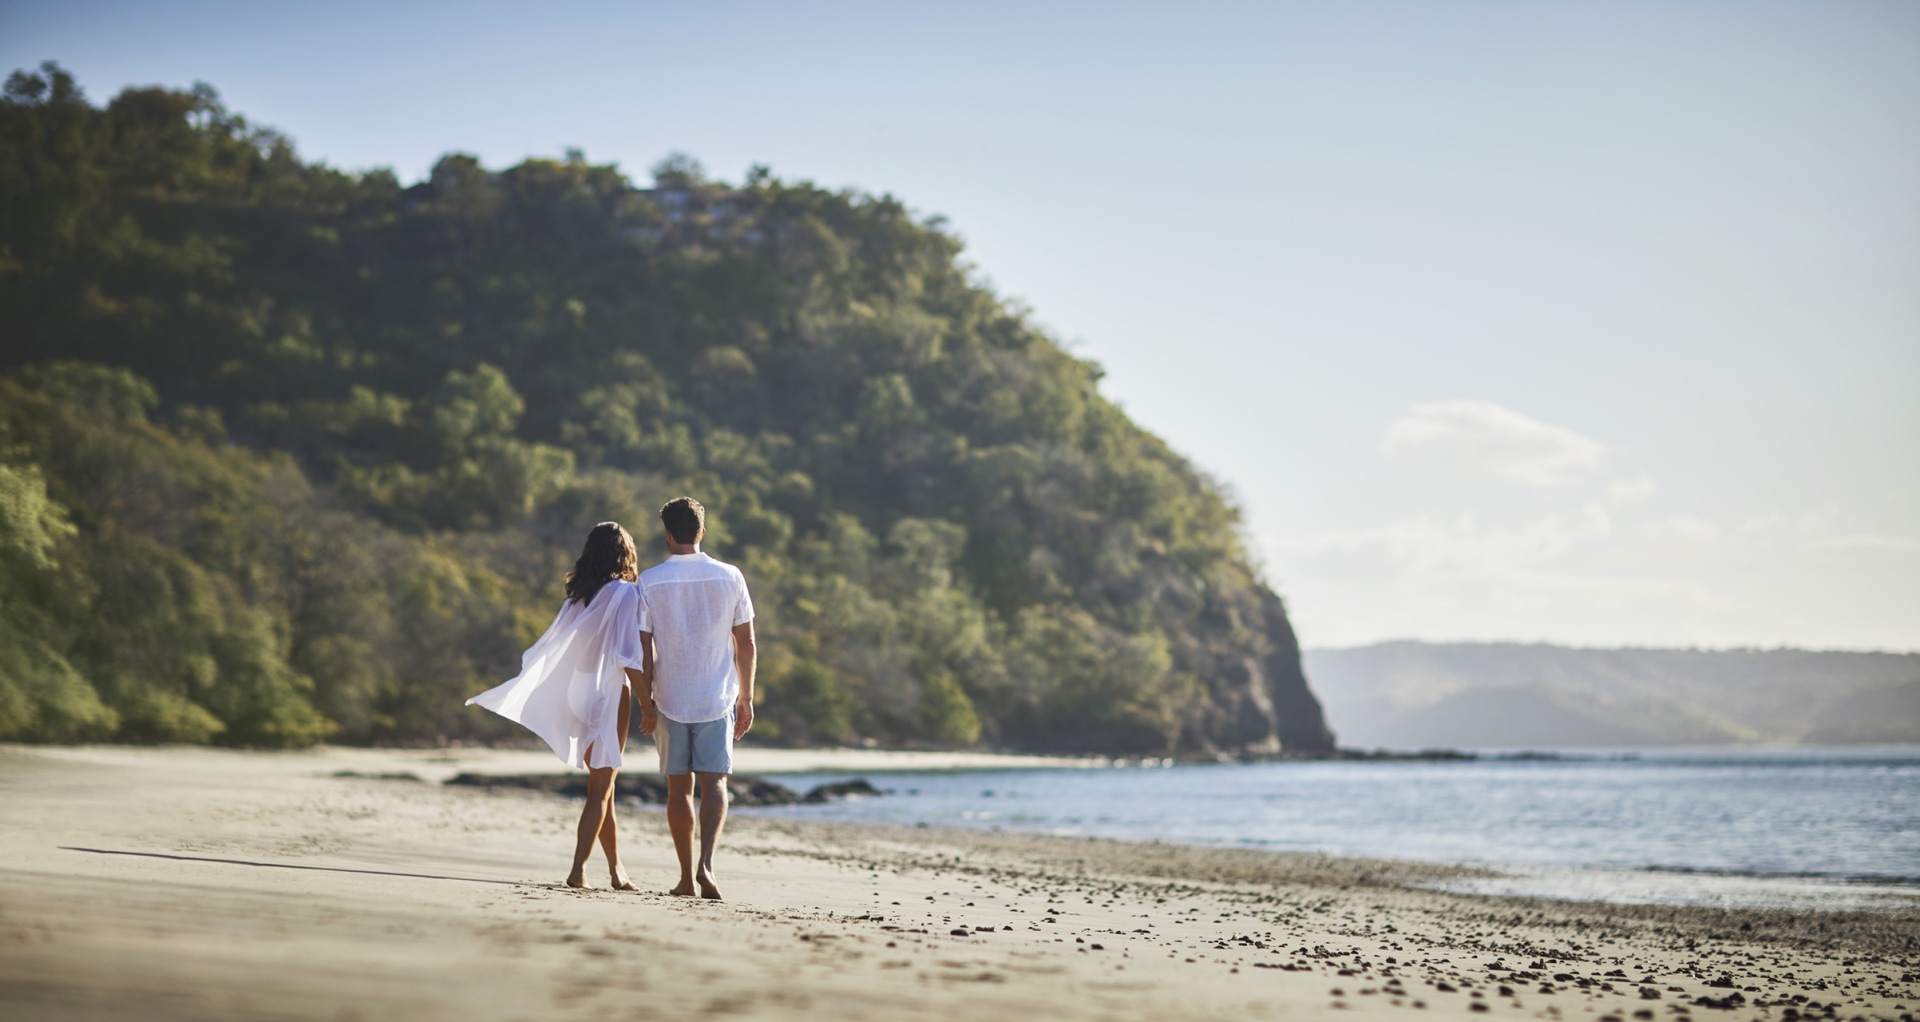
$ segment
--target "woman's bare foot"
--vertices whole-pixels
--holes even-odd
[[[684,879],[667,893],[671,895],[681,897],[693,897],[695,893],[693,882],[689,879]]]
[[[633,892],[639,889],[631,882],[623,868],[616,867],[610,872],[611,885],[614,890],[618,891]]]
[[[583,871],[576,870],[568,876],[565,882],[567,887],[575,889],[586,889],[586,884],[584,878]]]
[[[708,900],[723,900],[720,891],[715,883],[713,874],[710,869],[697,872],[696,877],[700,890],[700,898]]]

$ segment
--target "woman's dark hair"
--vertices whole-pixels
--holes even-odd
[[[572,571],[566,576],[565,589],[568,601],[589,604],[597,593],[611,580],[635,581],[637,577],[637,552],[630,534],[617,522],[603,522],[593,526]]]

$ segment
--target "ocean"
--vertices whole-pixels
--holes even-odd
[[[818,805],[735,810],[763,815],[899,824],[924,824],[1469,864],[1500,874],[1442,884],[1452,890],[1603,901],[1784,907],[1871,908],[1880,905],[1920,906],[1920,747],[1862,748],[1580,750],[1550,758],[1485,756],[1471,761],[1354,761],[1200,765],[1117,764],[1101,768],[897,773],[865,775],[885,796]],[[799,790],[848,775],[805,774],[775,778]]]

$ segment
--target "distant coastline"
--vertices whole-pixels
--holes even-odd
[[[1302,654],[1306,674],[1343,748],[1573,749],[1582,747],[1907,744],[1920,742],[1920,654],[1797,650],[1588,649],[1538,644],[1395,641],[1348,649],[1308,649]]]

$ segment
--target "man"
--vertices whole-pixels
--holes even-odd
[[[727,777],[731,773],[733,743],[752,728],[756,656],[752,605],[742,572],[699,551],[705,533],[703,505],[688,496],[665,503],[660,512],[670,557],[639,575],[642,672],[649,682],[636,688],[641,707],[641,732],[654,735],[662,771],[668,778],[668,823],[682,871],[678,885],[669,893],[691,897],[721,900],[712,858],[727,812]],[[692,852],[694,825],[693,785],[700,787],[700,852],[696,868]]]

